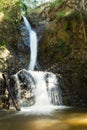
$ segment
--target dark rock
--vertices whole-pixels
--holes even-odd
[[[29,35],[29,31],[28,31],[23,23],[19,26],[20,38],[19,36],[18,46],[17,47],[19,52],[22,52],[26,54],[27,53],[29,53],[29,48],[30,44],[29,46],[30,42]]]

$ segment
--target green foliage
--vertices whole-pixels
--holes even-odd
[[[50,3],[50,7],[53,8],[56,6],[59,7],[63,5],[66,0],[55,0],[54,2]]]
[[[66,12],[67,11],[63,10],[59,12],[58,11],[56,19],[62,18],[62,17],[66,16]]]
[[[3,0],[0,0],[0,12],[3,12],[5,17],[5,19],[6,19],[11,22],[17,22],[20,16],[21,6],[21,0],[5,0],[7,1]]]
[[[64,27],[62,28],[66,31],[69,27],[69,25],[67,21],[65,24],[64,22]]]
[[[26,0],[26,2],[22,0],[22,7],[21,11],[22,9],[22,14],[25,15],[27,15],[28,12],[32,12],[34,10],[34,12],[35,12],[37,11],[33,9],[35,9],[35,7],[36,7],[38,2],[36,1],[38,0]]]
[[[63,3],[67,0],[55,0],[55,5],[59,6],[58,7],[62,5],[63,5]]]
[[[26,14],[27,14],[27,10],[28,8],[26,4],[22,2],[22,11],[23,15]]]
[[[55,6],[55,2],[51,3],[50,4],[50,8],[54,8]]]
[[[5,48],[7,46],[8,42],[4,40],[0,43],[0,48]]]

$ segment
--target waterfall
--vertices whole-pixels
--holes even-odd
[[[34,108],[47,107],[49,106],[49,110],[51,108],[53,108],[53,106],[57,106],[62,105],[62,99],[60,87],[56,76],[54,76],[56,75],[50,72],[36,71],[30,71],[30,70],[28,71],[24,69],[18,72],[13,76],[15,81],[14,88],[16,85],[17,89],[16,87],[17,92],[16,99],[18,98],[19,105],[22,107],[27,107],[27,108],[31,106],[35,107]],[[19,99],[20,97],[20,101]]]
[[[36,34],[32,29],[27,19],[23,16],[24,21],[26,28],[29,32],[30,38],[30,48],[31,52],[29,68],[28,70],[22,69],[24,70],[21,70],[14,75],[13,74],[14,80],[14,85],[11,86],[13,86],[13,90],[16,90],[15,95],[16,95],[15,99],[18,99],[18,102],[20,106],[24,108],[27,107],[29,112],[30,108],[33,109],[35,108],[35,111],[40,111],[40,107],[42,111],[43,110],[46,108],[46,111],[49,111],[51,107],[52,109],[56,108],[53,106],[57,106],[62,105],[62,99],[61,92],[58,80],[56,76],[56,75],[51,72],[35,71],[34,72],[35,63],[36,65],[37,53],[37,38]],[[31,106],[33,107],[30,107]]]
[[[27,17],[23,16],[24,22],[25,25],[27,30],[29,31],[30,39],[30,54],[31,52],[30,57],[30,62],[28,68],[28,70],[34,70],[36,64],[37,56],[37,39],[36,32],[32,29],[30,24],[26,18]]]

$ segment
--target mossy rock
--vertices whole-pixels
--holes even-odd
[[[59,30],[57,35],[59,35],[57,36],[65,42],[68,43],[70,42],[70,36],[68,32],[63,30],[62,28],[61,30]]]

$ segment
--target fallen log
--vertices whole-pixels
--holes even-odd
[[[11,99],[13,104],[17,111],[20,111],[21,110],[17,100],[15,100],[12,94],[10,87],[11,87],[9,81],[10,83],[10,79],[8,79],[8,77],[4,74],[2,74],[3,78],[5,82],[5,86],[6,86],[9,93],[9,95]]]

